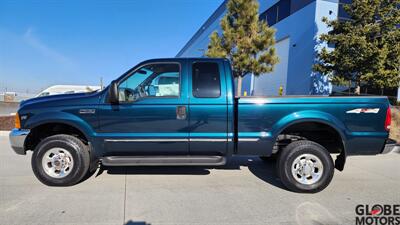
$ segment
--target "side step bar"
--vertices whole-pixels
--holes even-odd
[[[212,165],[216,166],[221,165],[226,165],[226,157],[220,156],[109,156],[101,158],[102,165],[109,166],[187,166],[192,165],[190,166],[196,165],[201,166]]]

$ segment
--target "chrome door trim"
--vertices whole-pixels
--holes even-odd
[[[226,138],[223,138],[225,139],[220,138],[190,138],[189,140],[192,142],[226,142],[230,140]]]
[[[223,138],[225,139],[217,138],[196,138],[184,139],[186,138],[178,139],[171,139],[167,138],[159,139],[147,139],[140,138],[142,139],[106,139],[103,141],[108,142],[189,142],[187,141],[196,142],[227,142],[232,140],[230,139],[229,139]],[[256,138],[243,138],[243,140],[241,139],[239,140],[246,141],[257,141],[260,139]]]
[[[260,140],[260,138],[239,138],[238,141],[249,142],[256,142]]]
[[[108,142],[187,142],[190,140],[186,139],[170,139],[167,138],[163,139],[106,139],[103,141]]]

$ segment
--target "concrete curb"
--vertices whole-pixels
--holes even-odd
[[[11,131],[0,131],[0,136],[8,136],[10,132]]]

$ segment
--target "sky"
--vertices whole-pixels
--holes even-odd
[[[174,57],[206,20],[224,0],[124,0],[94,1],[66,0],[61,1],[37,0],[20,1],[2,0],[0,4],[0,92],[10,91],[36,93],[51,85],[60,84],[89,85],[99,85],[101,76],[105,85],[132,67],[144,60],[153,58]]]

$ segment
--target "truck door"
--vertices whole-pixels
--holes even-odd
[[[101,132],[99,135],[103,138],[104,148],[108,155],[188,155],[189,139],[188,124],[189,119],[187,116],[188,105],[187,88],[187,79],[184,61],[176,60],[179,62],[160,62],[148,63],[140,66],[131,73],[118,82],[119,99],[120,103],[116,106],[106,102],[99,107],[100,113],[100,128]]]
[[[189,121],[190,139],[190,149],[189,151],[191,155],[225,155],[227,151],[227,143],[228,139],[227,132],[227,108],[226,85],[225,77],[223,75],[224,71],[223,62],[220,60],[205,59],[203,60],[193,60],[189,61],[189,73],[191,74],[189,84],[189,113],[190,117]]]

